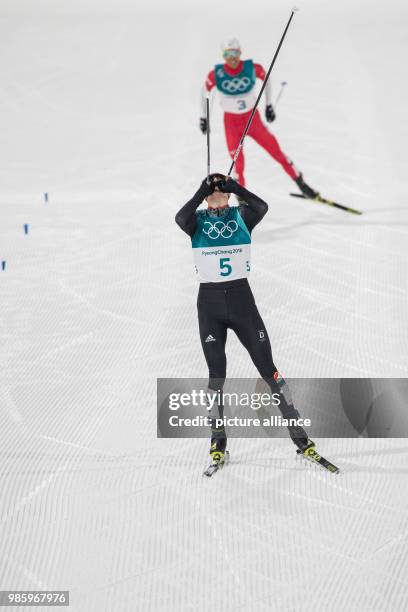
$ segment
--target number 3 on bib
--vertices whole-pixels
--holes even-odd
[[[230,258],[220,258],[220,265],[221,273],[220,271],[221,276],[228,276],[231,274],[232,270],[232,266],[228,263],[226,263],[230,261]]]

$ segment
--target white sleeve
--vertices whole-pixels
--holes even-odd
[[[203,84],[201,91],[201,95],[200,102],[201,112],[200,117],[202,118],[206,118],[206,100],[207,96],[209,93],[206,88]]]

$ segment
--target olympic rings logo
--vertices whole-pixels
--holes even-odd
[[[239,92],[244,92],[251,83],[251,81],[247,76],[240,78],[236,77],[230,80],[224,80],[221,85],[224,90],[230,93]]]
[[[226,223],[222,221],[216,221],[214,224],[207,220],[204,224],[203,232],[211,239],[216,239],[220,237],[220,236],[226,239],[230,238],[238,229],[238,225],[235,220],[231,220]],[[204,227],[209,224],[209,229]]]

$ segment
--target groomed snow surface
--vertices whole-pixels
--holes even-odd
[[[239,36],[246,56],[268,65],[291,9],[290,2],[253,0],[247,8],[230,3],[148,2],[76,0],[3,1],[0,14],[1,132],[0,245],[0,320],[1,324],[0,451],[1,460],[0,589],[69,589],[74,612],[193,611],[399,611],[407,609],[408,443],[405,439],[321,439],[318,449],[343,470],[335,477],[298,460],[288,440],[230,440],[231,464],[209,481],[202,478],[208,451],[208,440],[156,440],[156,377],[206,376],[196,320],[196,287],[188,238],[174,224],[175,211],[192,195],[205,173],[205,140],[197,128],[200,86],[207,72],[219,59],[219,42],[229,34]],[[327,196],[365,211],[361,218],[288,196],[294,184],[251,140],[245,144],[247,186],[269,202],[269,214],[254,233],[252,288],[272,341],[275,360],[285,377],[407,377],[408,187],[406,177],[407,112],[406,53],[407,6],[402,0],[387,2],[301,2],[273,74],[274,96],[283,80],[288,82],[271,129],[309,182]],[[229,164],[217,99],[213,105],[212,168],[225,171]],[[232,333],[228,340],[229,376],[256,377],[254,367]]]

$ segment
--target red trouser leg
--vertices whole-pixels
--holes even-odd
[[[247,122],[248,115],[246,112],[244,115],[229,113],[224,113],[224,127],[228,150],[232,159],[234,156]],[[239,182],[243,186],[245,186],[244,171],[244,164],[245,162],[242,148],[234,167]]]
[[[254,115],[253,120],[249,129],[248,134],[250,136],[272,156],[282,166],[285,171],[292,179],[296,179],[299,174],[290,161],[281,150],[278,142],[271,132],[266,128],[261,119],[258,111],[256,111]]]

